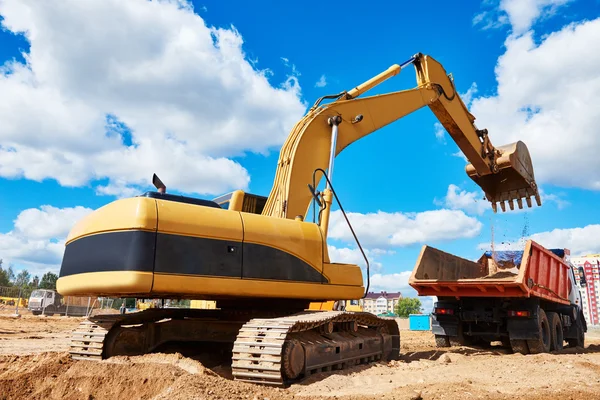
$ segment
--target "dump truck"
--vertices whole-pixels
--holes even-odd
[[[489,346],[492,341],[499,341],[514,352],[524,354],[531,354],[562,350],[566,340],[569,347],[583,346],[587,327],[583,312],[581,295],[577,286],[573,265],[568,261],[569,249],[547,249],[532,240],[528,240],[523,251],[507,251],[487,252],[476,262],[459,257],[426,245],[422,249],[408,283],[422,296],[438,296],[432,311],[432,328],[437,347],[462,346]]]
[[[51,289],[36,289],[31,294],[28,303],[28,310],[34,315],[38,315],[42,314],[51,316],[55,314],[61,314],[69,316],[86,316],[89,308],[89,298],[85,298],[85,303],[80,297],[69,297],[67,302],[62,295]]]

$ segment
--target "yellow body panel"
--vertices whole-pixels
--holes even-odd
[[[155,274],[155,279],[153,292],[157,294],[168,293],[179,293],[184,296],[195,296],[199,291],[199,287],[202,287],[201,291],[209,298],[219,297],[254,298],[280,298],[301,299],[320,300],[354,298],[360,298],[364,293],[364,286],[346,286],[338,285],[264,280],[225,278],[221,277],[215,278],[205,277]]]
[[[362,272],[359,266],[350,264],[332,263],[325,263],[323,266],[323,275],[328,278],[331,283],[342,285],[357,285],[363,281]]]
[[[328,311],[333,310],[334,305],[335,301],[325,301],[323,302],[311,302],[308,309],[311,310],[319,310]]]
[[[215,309],[216,307],[216,303],[215,301],[205,300],[191,300],[190,304],[190,308],[197,309]]]
[[[144,297],[145,294],[150,294],[153,281],[153,274],[150,272],[128,271],[110,271],[108,272],[98,272],[84,273],[62,277],[57,280],[57,291],[64,296],[83,296],[87,295],[92,296],[107,296],[114,295],[119,296],[123,295]]]
[[[158,226],[158,232],[207,238],[236,240],[241,242],[243,238],[242,220],[239,212],[229,211],[224,209],[205,207],[189,204],[171,201],[166,201],[157,199],[157,203],[159,219]]]
[[[244,243],[252,243],[275,247],[293,255],[303,260],[322,273],[323,263],[323,240],[319,226],[313,223],[282,219],[247,213],[241,213],[244,229]]]
[[[311,310],[334,310],[335,301],[326,301],[324,302],[311,302],[308,309]],[[359,305],[361,304],[355,305],[350,304],[350,301],[345,301],[345,311],[352,312],[363,312],[363,307]]]
[[[190,298],[206,297],[207,299],[222,298],[288,298],[317,300],[358,298],[363,295],[364,287],[278,281],[273,281],[219,277],[208,277],[161,274],[126,271],[111,271],[80,274],[62,277],[57,281],[57,291],[63,295],[88,295],[150,298],[155,297],[173,298],[177,297]],[[152,283],[154,278],[154,285],[151,291]]]
[[[74,240],[88,235],[112,231],[127,230],[139,230],[152,231],[156,230],[157,224],[156,200],[145,197],[134,197],[114,201],[100,208],[78,221],[71,230],[67,238],[67,244]]]
[[[241,212],[145,197],[119,200],[97,210],[78,223],[66,252],[57,286],[59,293],[72,296],[77,295],[127,296],[146,298],[189,298],[193,299],[234,298],[287,298],[317,300],[359,298],[364,290],[362,274],[359,266],[323,263],[323,237],[319,226],[315,223],[275,218]],[[229,246],[237,247],[239,264],[226,263],[229,256],[236,260],[235,254],[226,252]],[[91,268],[89,263],[99,259],[103,261]],[[112,258],[103,258],[108,251]],[[139,234],[150,235],[143,238]]]

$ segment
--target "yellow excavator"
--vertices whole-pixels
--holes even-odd
[[[70,351],[74,359],[97,360],[117,355],[136,355],[160,350],[168,343],[208,344],[207,353],[221,347],[230,356],[233,379],[271,385],[287,385],[317,372],[340,369],[360,363],[396,359],[400,353],[400,334],[396,320],[344,309],[344,301],[361,299],[369,288],[369,266],[366,258],[366,286],[360,266],[331,261],[326,243],[333,198],[347,217],[332,185],[334,158],[351,143],[423,107],[429,107],[468,159],[467,175],[481,187],[496,213],[498,202],[504,211],[525,199],[530,208],[532,196],[541,205],[528,148],[521,142],[499,147],[492,146],[487,130],[477,128],[470,113],[457,92],[452,78],[434,58],[418,53],[402,64],[395,65],[351,90],[320,98],[294,127],[281,149],[273,187],[267,198],[238,190],[210,201],[171,194],[155,174],[152,181],[158,190],[111,202],[82,219],[70,230],[56,288],[62,295],[217,300],[215,310],[155,308],[124,315],[97,315],[88,318],[73,332]],[[366,97],[361,95],[412,64],[416,68],[417,88]],[[313,221],[307,220],[312,206]],[[323,177],[323,191],[317,191]]]

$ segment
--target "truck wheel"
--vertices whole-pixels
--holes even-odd
[[[514,354],[515,353],[519,353],[525,355],[529,354],[529,350],[528,345],[526,340],[520,340],[522,339],[515,340],[511,339],[510,342],[510,346]]]
[[[554,312],[548,312],[547,315],[549,323],[551,330],[551,346],[550,351],[562,351],[563,347],[564,340],[562,323],[558,313]]]
[[[550,326],[547,315],[543,309],[539,308],[537,317],[539,337],[538,339],[528,339],[527,342],[530,353],[533,354],[546,353],[550,351],[551,344],[551,340],[552,336]]]
[[[449,336],[449,342],[451,346],[467,346],[471,344],[471,342],[470,338],[465,337],[464,333],[463,332],[463,325],[459,323],[457,330],[459,335],[455,336]]]
[[[567,339],[568,345],[570,347],[579,347],[584,348],[585,346],[585,333],[583,330],[582,324],[581,324],[578,319],[577,326],[577,338],[573,338]]]
[[[435,339],[436,347],[440,348],[445,347],[450,347],[450,344],[448,336],[442,335],[435,335]]]

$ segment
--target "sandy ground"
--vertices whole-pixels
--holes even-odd
[[[44,317],[25,314],[18,318],[10,317],[8,312],[0,310],[0,399],[245,399],[270,400],[295,398],[307,400],[326,399],[543,399],[594,399],[600,392],[600,335],[598,331],[588,331],[586,349],[569,349],[560,354],[527,355],[511,354],[499,347],[483,350],[464,347],[453,347],[441,351],[435,348],[433,335],[428,332],[402,331],[402,360],[357,367],[335,373],[318,374],[299,384],[283,389],[278,389],[231,381],[221,369],[207,369],[197,361],[177,354],[154,354],[138,357],[118,357],[100,362],[72,361],[67,353],[70,333],[79,323],[80,318]]]

